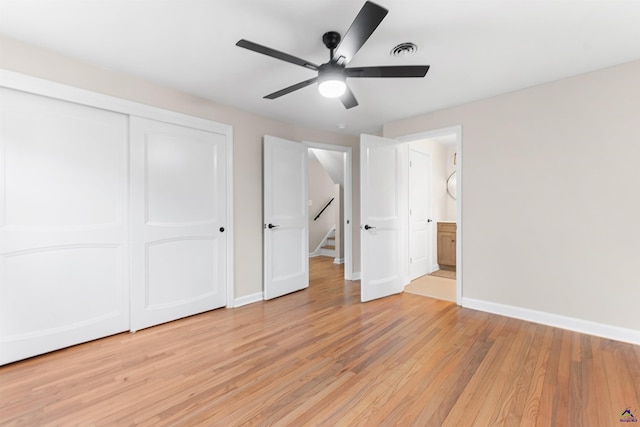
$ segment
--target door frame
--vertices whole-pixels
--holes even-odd
[[[301,143],[309,148],[315,148],[330,151],[341,152],[344,156],[343,164],[344,168],[343,209],[343,219],[344,223],[342,224],[344,244],[344,280],[353,280],[353,237],[352,198],[352,147],[306,141]]]
[[[456,222],[457,226],[456,247],[456,303],[462,306],[463,290],[463,271],[462,267],[463,261],[462,253],[463,231],[463,205],[462,201],[463,197],[462,185],[463,181],[462,128],[462,124],[448,127],[399,136],[394,139],[405,142],[409,142],[424,139],[428,139],[448,135],[455,135],[456,141],[456,174],[457,178],[456,189],[457,194],[456,203]]]

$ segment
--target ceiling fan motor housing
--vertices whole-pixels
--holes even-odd
[[[329,49],[333,51],[339,44],[341,40],[341,37],[339,33],[334,31],[325,32],[322,38],[324,45]]]

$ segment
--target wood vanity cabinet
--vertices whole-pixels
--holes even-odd
[[[437,256],[440,269],[445,270],[455,270],[456,264],[456,223],[446,222],[437,222]]]

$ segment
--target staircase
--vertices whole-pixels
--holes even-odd
[[[320,249],[319,255],[324,256],[328,256],[335,257],[337,253],[335,245],[335,228],[332,228],[325,238],[321,244]]]

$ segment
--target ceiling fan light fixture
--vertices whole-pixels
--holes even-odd
[[[341,96],[345,93],[346,89],[346,85],[345,76],[341,73],[334,72],[336,73],[326,73],[318,77],[318,89],[321,95],[328,98],[336,98]]]
[[[372,2],[367,0],[343,37],[338,32],[332,31],[326,32],[321,39],[330,53],[328,62],[319,65],[280,51],[243,39],[239,40],[235,45],[280,60],[309,69],[317,71],[317,76],[298,83],[264,96],[265,99],[275,99],[287,94],[317,83],[320,94],[328,98],[338,98],[347,110],[358,106],[358,102],[351,89],[346,83],[346,78],[391,78],[424,77],[429,69],[429,65],[419,65],[409,66],[405,65],[389,66],[357,67],[346,67],[351,60],[378,27],[387,14],[388,10]],[[397,54],[404,54],[417,50],[417,45],[410,43],[403,43],[395,48]]]

